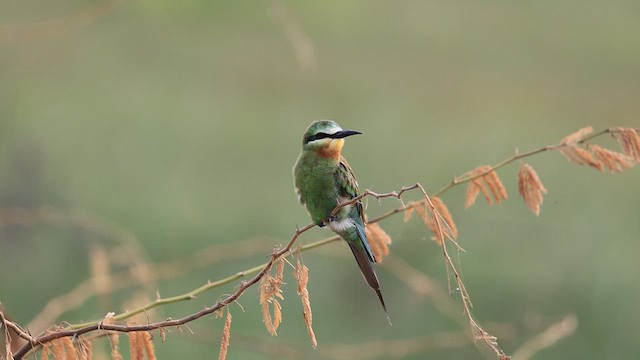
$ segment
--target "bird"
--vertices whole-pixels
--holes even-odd
[[[364,278],[368,285],[375,291],[388,319],[389,317],[377,276],[372,266],[377,261],[368,241],[365,230],[365,221],[362,203],[358,201],[340,208],[334,215],[333,210],[340,204],[352,200],[360,194],[356,178],[351,168],[341,153],[346,137],[363,133],[353,130],[343,130],[334,120],[318,120],[311,123],[303,135],[302,150],[294,166],[293,171],[295,190],[299,200],[306,208],[314,224],[320,227],[327,226],[347,243],[353,254]]]

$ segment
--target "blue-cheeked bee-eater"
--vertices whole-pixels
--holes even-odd
[[[326,225],[347,242],[367,283],[376,293],[385,312],[387,311],[380,289],[378,278],[372,267],[376,260],[367,239],[365,231],[365,222],[362,203],[359,201],[341,208],[333,216],[332,213],[337,206],[358,196],[359,192],[358,184],[351,168],[341,153],[346,137],[362,133],[352,130],[343,130],[336,122],[329,120],[319,120],[312,123],[307,129],[303,137],[302,151],[298,158],[293,170],[295,189],[300,202],[305,205],[312,220],[317,226],[322,227]]]

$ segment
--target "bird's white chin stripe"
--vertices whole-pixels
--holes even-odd
[[[332,231],[340,233],[345,231],[355,226],[355,224],[353,220],[349,218],[345,218],[345,219],[337,221],[332,221],[328,223],[329,227]]]

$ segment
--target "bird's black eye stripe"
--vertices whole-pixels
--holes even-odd
[[[315,140],[326,138],[332,136],[329,134],[321,132],[312,135],[305,138],[305,144]]]

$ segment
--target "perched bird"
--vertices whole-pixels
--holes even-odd
[[[359,195],[358,184],[352,170],[341,153],[346,137],[362,133],[352,130],[343,130],[336,122],[329,120],[319,120],[312,123],[307,129],[303,137],[302,151],[298,158],[293,170],[295,190],[301,203],[305,205],[312,220],[317,226],[322,227],[326,225],[345,240],[349,246],[367,283],[376,293],[385,312],[387,311],[380,289],[378,279],[371,264],[376,262],[365,233],[365,223],[362,205],[361,201],[342,207],[334,216],[332,213],[336,206]]]

